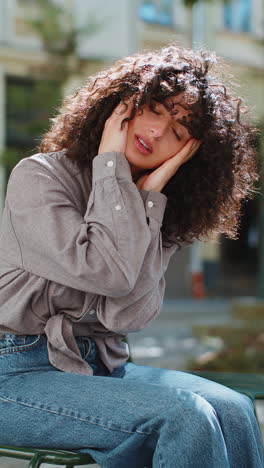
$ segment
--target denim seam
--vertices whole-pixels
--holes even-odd
[[[90,420],[78,417],[65,414],[62,412],[60,413],[53,410],[50,410],[36,406],[31,405],[27,403],[19,402],[10,398],[0,396],[0,400],[4,400],[3,401],[15,403],[19,405],[24,406],[35,409],[53,414],[60,416],[67,417],[71,419],[75,419],[78,420],[94,425],[102,427],[119,432],[127,433],[131,434],[138,433],[144,435],[152,435],[153,433],[157,433],[157,431],[147,432],[140,431],[138,430],[132,431],[121,429],[115,428],[94,422],[90,421]]]
[[[34,342],[27,345],[27,344],[20,345],[16,346],[11,346],[8,348],[4,348],[4,352],[3,350],[0,350],[0,356],[2,355],[11,354],[17,352],[27,351],[29,349],[37,345],[41,338],[41,335],[38,335]]]

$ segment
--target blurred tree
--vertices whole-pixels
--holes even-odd
[[[255,324],[248,325],[244,327],[218,326],[213,327],[207,326],[194,327],[194,335],[199,337],[201,341],[214,337],[223,341],[224,345],[223,349],[208,353],[198,357],[190,361],[187,366],[189,370],[206,371],[215,371],[256,373],[263,374],[264,370],[264,344],[263,321],[263,309],[261,312],[261,320]]]
[[[21,78],[8,76],[6,82],[6,148],[2,155],[2,161],[6,169],[7,177],[14,166],[21,158],[21,153],[24,158],[29,150],[31,153],[35,148],[42,134],[45,130],[51,114],[61,98],[61,82],[57,80],[45,79]]]
[[[35,0],[38,7],[38,17],[28,20],[30,26],[40,38],[44,49],[49,54],[50,59],[44,67],[45,74],[55,75],[65,82],[72,73],[81,73],[83,61],[78,55],[77,51],[78,41],[84,34],[86,38],[93,34],[104,25],[100,23],[91,15],[87,18],[83,27],[76,27],[74,23],[74,18],[71,10],[65,6],[61,6],[57,4],[52,0]]]
[[[36,33],[40,39],[44,50],[48,55],[48,59],[42,64],[37,64],[29,67],[30,79],[7,77],[6,122],[7,133],[6,148],[1,154],[1,159],[6,171],[7,180],[13,167],[24,157],[36,149],[42,134],[47,130],[49,120],[61,101],[65,84],[72,74],[82,75],[84,64],[84,60],[78,56],[77,50],[78,40],[82,35],[90,36],[104,24],[96,22],[92,15],[88,18],[84,27],[79,28],[75,27],[72,13],[70,9],[59,5],[51,0],[34,0],[37,7],[37,16],[27,19],[28,27]]]

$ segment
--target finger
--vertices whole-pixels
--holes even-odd
[[[197,141],[197,139],[194,144],[191,147],[190,152],[188,156],[188,157],[192,157],[196,152],[200,146],[202,142],[201,141]]]
[[[202,140],[195,140],[192,146],[193,146],[193,149],[195,146],[196,150],[202,143]]]
[[[168,170],[170,170],[174,172],[184,163],[188,161],[195,153],[199,147],[201,143],[200,141],[193,139],[191,139],[186,143],[182,149],[171,158],[166,161],[163,165],[163,169]]]
[[[202,142],[200,141],[196,141],[194,145],[192,146],[191,151],[189,157],[190,158],[195,154],[201,145]]]
[[[115,109],[114,112],[116,114],[123,117],[123,118],[128,116],[129,115],[131,111],[133,106],[133,102],[131,98],[129,101],[125,102],[120,102]]]
[[[174,155],[172,159],[175,159],[175,161],[183,161],[193,156],[193,155],[197,150],[201,144],[201,141],[194,139],[190,139],[179,152]]]
[[[114,128],[118,128],[123,120],[127,117],[128,113],[128,109],[126,109],[124,104],[125,103],[121,102],[116,107],[112,112],[112,113],[106,120],[104,126],[104,128],[109,128],[111,129],[114,125]],[[127,126],[127,122],[123,122],[125,123],[121,126],[123,131]]]
[[[191,151],[195,150],[200,146],[202,142],[199,140],[197,140],[193,138],[192,140],[191,138],[191,145],[190,149]]]
[[[183,147],[174,155],[177,156],[183,156],[189,154],[196,146],[197,142],[198,141],[193,138],[191,138],[191,139],[187,141]]]
[[[167,165],[172,165],[175,163],[176,165],[189,155],[192,151],[196,149],[196,141],[198,140],[192,139],[191,139],[187,141],[187,142],[181,149],[181,150],[176,153],[176,154],[166,161]]]
[[[118,115],[123,114],[125,110],[125,106],[123,102],[120,102],[116,107],[113,112],[113,114],[117,114]]]

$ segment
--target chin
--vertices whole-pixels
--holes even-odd
[[[126,153],[126,157],[129,163],[133,166],[139,170],[144,170],[151,169],[153,168],[153,164],[146,160],[146,156],[142,155],[136,155],[132,154],[129,151]]]

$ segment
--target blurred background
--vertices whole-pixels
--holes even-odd
[[[211,0],[194,2],[189,0],[0,0],[0,150],[1,156],[0,179],[0,204],[2,213],[7,182],[11,170],[20,159],[35,153],[41,136],[48,128],[50,118],[54,115],[64,95],[75,91],[88,76],[98,71],[118,58],[142,49],[158,48],[173,41],[185,47],[213,49],[229,64],[240,87],[235,92],[245,98],[259,131],[255,143],[262,162],[264,155],[263,127],[264,123],[264,0]],[[259,180],[257,187],[258,194],[254,199],[244,203],[239,238],[232,241],[220,236],[208,242],[198,242],[190,247],[183,247],[173,258],[166,275],[167,287],[162,314],[149,328],[131,336],[130,342],[134,360],[139,363],[174,368],[229,370],[264,373],[264,227],[263,180]]]
[[[264,0],[209,0],[205,1],[173,0],[0,0],[0,219],[3,207],[7,181],[13,167],[20,159],[35,153],[42,134],[46,131],[64,95],[74,92],[88,76],[97,72],[118,58],[142,49],[159,48],[173,41],[188,48],[205,48],[213,50],[229,64],[240,87],[235,92],[245,98],[254,121],[259,130],[255,143],[260,157],[260,170],[264,156]],[[173,258],[166,274],[167,286],[163,309],[159,317],[146,329],[129,337],[133,360],[139,364],[178,369],[249,372],[264,374],[264,184],[262,177],[256,186],[258,193],[254,200],[244,202],[239,238],[233,241],[221,237],[182,248]],[[264,436],[264,402],[259,402],[257,409]],[[2,462],[1,467],[12,468],[19,465],[7,460]],[[27,466],[20,461],[19,466]]]

